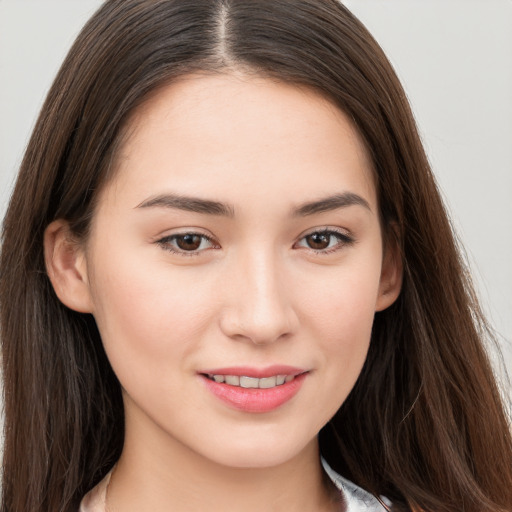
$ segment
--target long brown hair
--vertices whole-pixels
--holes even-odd
[[[334,468],[377,496],[384,495],[393,500],[392,510],[471,512],[512,510],[512,442],[507,418],[483,344],[488,333],[427,160],[406,97],[386,57],[362,24],[338,0],[108,0],[87,24],[70,51],[48,95],[25,154],[3,228],[0,268],[0,296],[5,406],[5,435],[2,512],[76,511],[81,497],[107,473],[121,453],[123,441],[123,407],[119,384],[104,353],[93,317],[69,310],[58,301],[46,273],[43,254],[43,232],[57,217],[68,221],[76,237],[86,237],[98,193],[109,174],[128,118],[151,92],[179,76],[195,71],[222,72],[236,69],[311,88],[335,102],[351,119],[364,139],[373,162],[385,239],[399,244],[405,266],[402,294],[393,306],[376,315],[368,357],[354,390],[329,424],[319,433],[322,453]]]

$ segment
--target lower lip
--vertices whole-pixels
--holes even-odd
[[[232,407],[245,412],[258,413],[262,413],[269,412],[278,408],[293,398],[299,391],[308,373],[304,373],[295,377],[292,381],[269,389],[251,388],[244,388],[216,382],[202,375],[203,380],[209,391],[222,401]]]

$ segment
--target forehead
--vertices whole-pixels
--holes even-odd
[[[347,116],[330,101],[312,90],[265,78],[238,74],[195,74],[186,76],[158,90],[134,113],[127,126],[127,135],[117,157],[116,188],[132,195],[134,202],[146,195],[170,191],[190,195],[203,191],[220,199],[227,195],[260,191],[262,198],[270,199],[273,189],[281,199],[302,201],[347,188],[358,188],[357,192],[365,194],[370,205],[376,202],[372,169],[363,141]]]

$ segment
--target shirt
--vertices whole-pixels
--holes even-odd
[[[326,462],[322,457],[322,466],[332,482],[340,492],[340,502],[346,504],[345,512],[386,512],[385,507],[372,495],[337,473]],[[80,505],[79,512],[106,512],[106,498],[107,490],[111,475],[111,471],[99,484],[86,494]],[[381,496],[382,501],[388,506],[390,506],[390,501]]]

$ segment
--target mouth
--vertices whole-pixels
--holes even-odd
[[[272,411],[282,406],[293,398],[300,390],[306,378],[310,372],[306,370],[294,368],[287,366],[276,366],[260,370],[248,368],[231,368],[211,370],[199,374],[209,391],[224,404],[240,411],[252,413],[263,413]]]

